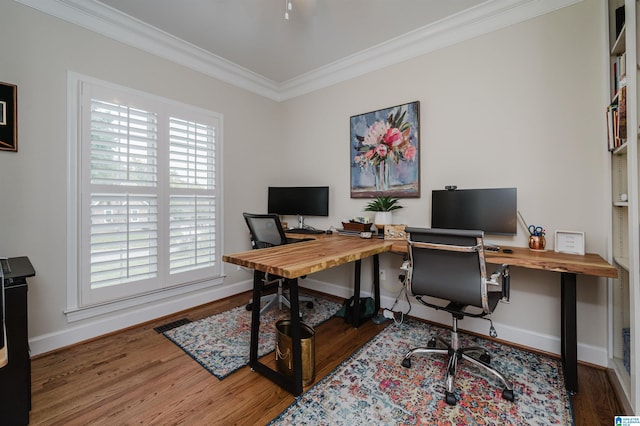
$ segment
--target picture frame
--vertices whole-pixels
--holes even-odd
[[[17,152],[17,86],[12,84],[4,83],[0,82],[0,151],[8,151]]]
[[[372,198],[378,196],[390,196],[398,198],[420,198],[420,119],[419,100],[350,117],[350,164],[351,198]]]
[[[585,254],[585,232],[567,231],[559,231],[561,230],[555,232],[555,238],[554,251],[564,253],[583,255]]]

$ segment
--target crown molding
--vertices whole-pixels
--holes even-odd
[[[436,22],[281,83],[275,82],[223,58],[208,52],[138,20],[134,19],[100,3],[90,0],[14,0],[17,2],[115,40],[171,61],[240,88],[279,102],[318,90],[428,53],[432,51],[506,27],[577,3],[584,0],[489,0],[475,7]]]
[[[584,0],[491,0],[477,6],[362,51],[284,82],[279,87],[280,100],[286,100],[348,80],[428,53],[469,39],[501,29],[583,1]]]
[[[15,1],[112,39],[176,63],[222,81],[268,98],[276,100],[279,98],[279,90],[275,82],[223,58],[206,51],[143,22],[123,14],[103,4],[90,0],[15,0]]]

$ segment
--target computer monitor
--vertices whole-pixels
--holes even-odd
[[[329,216],[329,186],[300,186],[298,187],[268,187],[268,213],[275,213],[279,215],[298,215],[298,228],[303,229],[310,228],[304,224],[304,216]]]
[[[517,188],[494,188],[492,189],[470,189],[436,190],[432,191],[432,213],[431,224],[432,228],[481,230],[488,234],[505,235],[516,235],[517,229]]]

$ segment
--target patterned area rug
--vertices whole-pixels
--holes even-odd
[[[390,325],[322,380],[299,397],[270,424],[352,425],[359,424],[446,425],[532,425],[573,424],[572,411],[568,394],[565,389],[560,361],[464,334],[460,334],[462,346],[483,345],[491,354],[491,363],[511,381],[514,387],[515,402],[503,400],[501,383],[468,362],[462,362],[459,366],[455,384],[458,402],[456,406],[448,406],[444,400],[445,385],[443,379],[447,364],[444,355],[413,355],[411,369],[401,367],[401,362],[408,349],[426,344],[432,332],[445,336],[449,333],[438,327],[410,319],[400,326]]]
[[[250,340],[251,312],[246,310],[244,305],[225,312],[172,329],[163,333],[168,338],[216,377],[222,379],[249,363]],[[286,307],[281,310],[274,308],[264,313],[261,317],[259,348],[259,357],[275,350],[276,333],[275,324],[279,319],[289,319],[289,311]],[[339,303],[313,296],[313,309],[307,308],[306,302],[300,303],[300,310],[303,314],[302,319],[304,323],[314,327],[329,319],[341,308]]]

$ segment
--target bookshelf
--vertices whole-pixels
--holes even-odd
[[[611,204],[611,260],[618,271],[618,278],[610,280],[609,289],[609,354],[610,364],[624,393],[631,410],[637,414],[640,410],[640,369],[635,355],[640,331],[640,233],[638,175],[638,41],[637,36],[638,0],[608,0],[609,82],[611,100],[606,108],[607,124],[607,149],[610,160]]]

